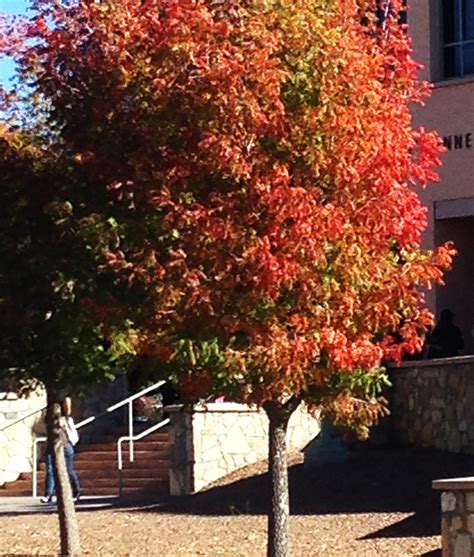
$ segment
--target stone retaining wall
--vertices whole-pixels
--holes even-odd
[[[38,391],[27,398],[19,398],[15,393],[0,393],[0,486],[7,482],[16,480],[22,472],[28,472],[32,470],[32,455],[33,439],[35,434],[41,432],[42,422],[42,413],[40,412],[10,427],[6,428],[8,424],[46,406],[46,399],[44,393]]]
[[[391,396],[391,422],[394,439],[400,443],[455,452],[474,454],[474,356],[463,356],[450,359],[407,362],[390,370],[393,386]]]
[[[267,457],[268,453],[268,420],[266,414],[248,406],[234,403],[213,403],[202,406],[197,406],[190,410],[185,410],[181,407],[167,407],[171,420],[171,449],[170,492],[174,495],[183,495],[199,491],[214,481],[243,466],[254,463]],[[307,413],[301,406],[291,417],[288,428],[287,441],[288,449],[302,450],[319,432],[319,421]]]
[[[442,552],[442,557],[472,557],[474,554],[474,478],[457,478],[441,480],[437,480],[433,482],[433,488],[442,491],[441,498],[441,509],[442,513],[441,520]]]

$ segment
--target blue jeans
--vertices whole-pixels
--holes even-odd
[[[77,473],[74,468],[74,448],[70,443],[64,446],[66,465],[74,496],[80,493],[80,482]],[[52,496],[55,490],[55,478],[53,464],[53,455],[48,448],[45,455],[46,465],[45,496],[49,497]]]

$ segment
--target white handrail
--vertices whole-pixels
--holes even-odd
[[[36,499],[38,497],[37,490],[37,475],[38,469],[37,465],[38,445],[41,441],[42,442],[48,441],[46,437],[35,437],[33,445],[33,460],[32,489],[32,497]]]
[[[0,432],[2,432],[9,428],[34,415],[47,409],[47,406],[40,408],[29,413],[21,417],[14,420],[14,421],[7,424],[4,427],[0,428]]]
[[[101,417],[109,413],[111,413],[127,404],[128,404],[128,426],[129,434],[126,438],[130,438],[129,457],[130,462],[133,462],[134,458],[134,450],[133,443],[135,439],[133,433],[133,401],[147,393],[160,387],[167,382],[164,379],[154,384],[108,407],[103,413],[89,417],[76,424],[76,429],[79,429]],[[33,444],[33,457],[32,494],[33,498],[37,498],[37,467],[38,443],[47,441],[47,437],[36,437]],[[145,436],[143,431],[139,439]],[[24,419],[28,416],[26,416],[21,419]]]
[[[122,406],[128,403],[132,402],[136,399],[153,390],[158,388],[167,382],[165,380],[161,380],[153,385],[144,389],[137,393],[111,406],[107,410],[108,412],[112,412]]]
[[[124,436],[120,437],[117,443],[118,460],[119,480],[119,496],[123,495],[122,494],[123,488],[123,480],[122,473],[123,467],[122,448],[122,444],[124,441],[128,441],[132,444],[134,441],[138,441],[142,439],[157,430],[163,427],[169,423],[171,419],[167,418],[152,426],[139,434],[131,437],[129,436]],[[129,461],[133,462],[133,456]]]

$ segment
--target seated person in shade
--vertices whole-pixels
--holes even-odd
[[[439,321],[428,338],[428,359],[441,358],[446,358],[453,357],[458,355],[458,351],[464,349],[464,341],[460,329],[453,323],[454,313],[448,309],[444,309],[441,313]]]

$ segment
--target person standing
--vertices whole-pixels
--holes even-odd
[[[61,404],[61,416],[59,421],[61,441],[64,447],[64,451],[67,469],[71,483],[74,498],[77,502],[81,496],[79,478],[74,466],[74,457],[75,453],[74,446],[78,443],[79,437],[72,416],[72,402],[70,397],[66,397]],[[39,500],[43,503],[51,503],[55,488],[55,479],[53,463],[53,455],[48,447],[46,450],[46,466],[45,495]]]
[[[460,329],[453,323],[454,317],[454,313],[449,309],[444,309],[441,313],[439,322],[428,337],[428,359],[456,357],[458,355],[458,351],[464,349],[464,340]]]

